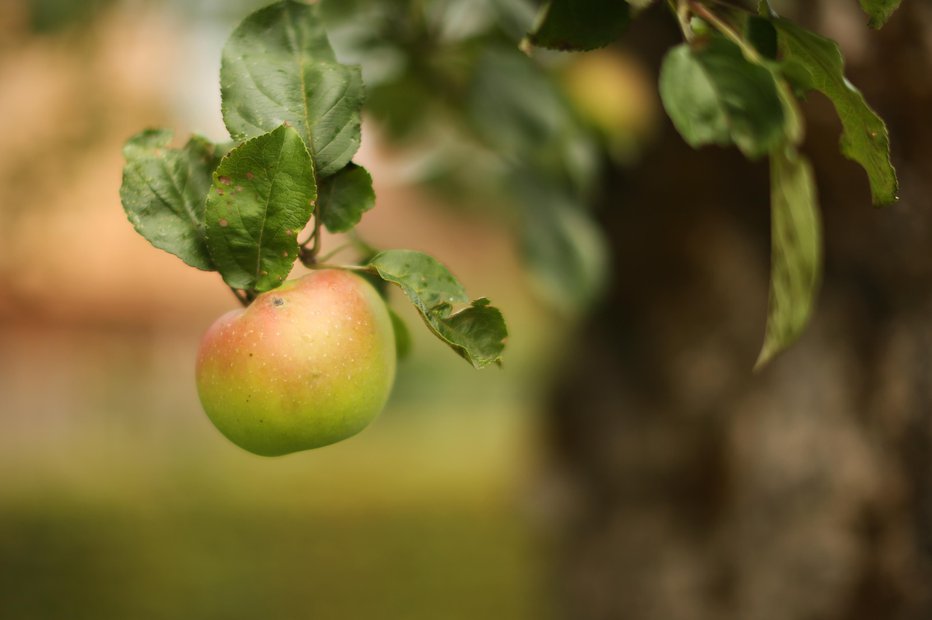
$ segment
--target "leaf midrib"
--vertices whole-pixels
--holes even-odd
[[[300,94],[302,106],[304,113],[304,121],[307,138],[307,144],[309,152],[313,155],[314,151],[313,144],[313,134],[308,103],[308,97],[305,73],[305,58],[298,44],[296,31],[295,31],[291,9],[291,3],[286,3],[286,9],[287,19],[284,20],[286,32],[290,44],[292,48],[292,52],[299,69]]]
[[[256,264],[254,278],[257,284],[259,279],[261,270],[262,260],[263,241],[268,219],[268,213],[274,191],[279,169],[280,170],[287,134],[283,134],[277,160],[275,164],[275,173],[270,176],[271,180],[268,194],[266,197],[265,204],[262,215],[262,222],[259,231],[259,236],[257,241]]]

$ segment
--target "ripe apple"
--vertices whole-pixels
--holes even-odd
[[[196,377],[201,404],[211,421],[227,438],[244,449],[260,455],[274,456],[331,444],[360,432],[379,414],[386,402],[394,380],[396,361],[394,332],[387,308],[375,289],[362,278],[345,270],[319,269],[258,296],[247,308],[232,311],[220,317],[205,333],[197,356]]]

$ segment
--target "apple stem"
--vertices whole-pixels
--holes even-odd
[[[347,232],[347,235],[350,241],[359,251],[366,255],[372,256],[378,253],[380,251],[374,247],[360,237],[354,228]]]
[[[319,212],[317,212],[314,217],[314,228],[312,238],[313,243],[310,252],[311,256],[316,259],[316,257],[320,249],[320,221]]]
[[[247,307],[255,297],[252,295],[248,292],[237,289],[230,287],[230,289],[243,306]]]
[[[309,268],[313,268],[317,260],[317,256],[320,250],[320,214],[319,212],[320,206],[318,202],[314,216],[314,225],[312,234],[309,238],[299,244],[299,258],[302,264]],[[306,247],[308,243],[312,243],[310,248]]]
[[[320,262],[321,263],[316,263],[309,268],[316,269],[336,269],[350,271],[367,272],[371,272],[372,268],[366,265],[341,265],[324,263]]]
[[[321,262],[325,262],[330,259],[337,255],[344,250],[355,245],[352,243],[344,243],[328,253],[320,257],[319,260]]]

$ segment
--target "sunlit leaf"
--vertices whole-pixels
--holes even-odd
[[[297,235],[308,222],[316,199],[316,190],[311,159],[300,135],[291,127],[282,127],[246,142],[228,153],[220,163],[214,175],[206,206],[207,241],[211,256],[224,279],[231,287],[244,290],[265,291],[280,285],[289,273],[298,253]]]
[[[399,286],[402,290],[423,314],[427,314],[439,305],[468,302],[469,298],[459,281],[438,261],[427,254],[410,250],[386,250],[375,255],[368,264],[376,270],[382,279]]]
[[[313,157],[317,174],[322,177],[335,173],[348,163],[358,148],[360,141],[360,109],[365,96],[359,67],[343,65],[337,62],[319,19],[317,7],[287,0],[260,10],[246,18],[233,33],[224,47],[221,66],[222,109],[224,121],[231,135],[239,140],[267,133],[286,122],[294,127],[305,141]]]
[[[861,6],[870,18],[869,25],[873,28],[881,28],[887,21],[900,5],[901,0],[860,0]]]
[[[442,264],[426,254],[409,250],[387,250],[375,255],[368,264],[381,278],[400,287],[405,294],[418,310],[431,331],[476,368],[500,363],[507,331],[501,312],[484,298],[473,301],[469,307],[453,313],[453,304],[469,302],[468,298],[462,286]]]

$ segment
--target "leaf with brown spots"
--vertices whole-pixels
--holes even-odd
[[[277,287],[285,280],[298,254],[298,245],[295,233],[306,225],[312,213],[317,194],[311,158],[300,136],[293,128],[283,125],[278,129],[253,139],[232,150],[220,163],[213,177],[213,184],[207,197],[206,212],[207,245],[214,262],[226,282],[233,288],[261,292]]]

